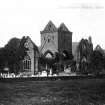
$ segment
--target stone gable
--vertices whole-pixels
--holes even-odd
[[[37,46],[34,45],[36,44],[34,44],[29,36],[27,36],[26,39],[26,41],[24,45],[28,50],[27,49],[27,53],[26,57],[24,57],[23,63],[23,68],[25,72],[25,70],[26,68],[26,71],[32,73],[33,75],[36,70],[36,61],[38,64],[38,58],[39,52]],[[24,67],[26,65],[28,66]],[[25,64],[25,63],[26,63],[26,64]]]
[[[58,29],[58,30],[67,31],[68,32],[69,31],[67,27],[66,27],[64,23],[61,23]]]
[[[46,26],[43,31],[40,32],[43,33],[47,33],[56,32],[57,30],[56,26],[51,22],[53,21],[49,21],[47,25]]]

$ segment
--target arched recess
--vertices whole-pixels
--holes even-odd
[[[29,55],[26,55],[23,61],[23,71],[28,71],[26,72],[31,71],[31,60]]]
[[[64,57],[64,59],[69,59],[70,57],[69,52],[66,50],[65,49],[62,53]]]
[[[47,50],[44,54],[45,57],[49,58],[53,58],[54,57],[53,53],[49,50]]]

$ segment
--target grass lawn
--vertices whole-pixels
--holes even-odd
[[[105,105],[105,79],[83,79],[79,80],[74,79],[76,80],[70,80],[62,81],[64,80],[50,81],[30,81],[22,82],[4,83],[0,83],[0,105]]]

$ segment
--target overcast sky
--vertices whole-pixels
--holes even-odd
[[[52,21],[56,26],[57,28],[63,21],[69,30],[73,32],[73,41],[80,41],[82,37],[83,38],[88,38],[88,36],[92,36],[92,40],[94,45],[94,47],[98,44],[100,44],[102,48],[104,48],[105,49],[105,6],[105,0],[0,0],[0,43],[0,47],[4,46],[9,40],[10,39],[14,37],[21,38],[23,37],[21,36],[30,36],[34,43],[39,46],[40,44],[40,31],[44,29],[49,20],[53,20]]]

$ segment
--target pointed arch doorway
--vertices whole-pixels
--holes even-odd
[[[47,59],[48,58],[52,59],[54,57],[53,53],[49,50],[47,50],[44,55]]]

